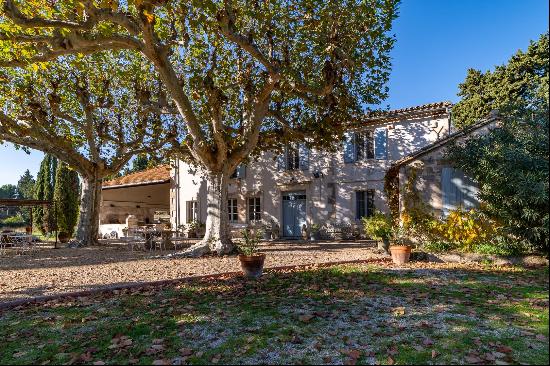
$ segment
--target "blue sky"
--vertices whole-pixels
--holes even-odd
[[[475,68],[485,71],[505,62],[519,49],[526,49],[530,40],[534,40],[548,30],[548,0],[404,0],[400,7],[400,15],[394,25],[394,32],[397,36],[397,42],[392,53],[393,61],[393,70],[389,84],[390,96],[383,106],[389,105],[392,109],[445,100],[457,101],[458,84],[464,80],[468,68]],[[0,184],[15,183],[27,168],[34,176],[38,170],[42,154],[36,151],[29,155],[22,151],[18,151],[8,144],[0,145]]]

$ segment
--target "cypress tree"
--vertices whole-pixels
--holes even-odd
[[[57,167],[55,178],[54,199],[56,205],[57,219],[57,223],[59,232],[64,232],[72,237],[77,223],[79,210],[79,180],[77,172],[69,168],[67,164],[60,162]]]
[[[50,156],[48,174],[47,179],[45,180],[44,199],[46,200],[53,201],[54,197],[55,177],[56,172],[57,168],[57,160],[54,156]],[[53,205],[51,206],[44,206],[44,212],[43,225],[45,229],[45,232],[50,233],[56,230],[55,223],[55,211]]]
[[[35,199],[42,200],[53,200],[53,192],[54,176],[55,172],[51,169],[57,166],[57,159],[47,154],[42,161],[40,167],[37,177],[36,185],[34,191]],[[55,221],[54,218],[54,212],[53,207],[39,206],[34,210],[33,221],[34,226],[39,228],[42,233],[46,234],[50,232],[54,229],[53,225]]]
[[[34,198],[38,200],[44,200],[45,183],[46,181],[49,169],[49,162],[50,158],[49,155],[46,155],[40,164],[40,168],[37,174],[36,184],[34,190]],[[34,209],[33,216],[33,225],[36,227],[44,234],[45,232],[43,225],[44,213],[44,206],[38,206]]]

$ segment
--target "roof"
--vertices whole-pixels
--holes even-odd
[[[384,122],[414,117],[418,118],[426,116],[442,115],[449,114],[449,110],[452,106],[451,101],[443,101],[441,102],[437,102],[393,110],[381,111],[373,111],[367,113],[365,122]]]
[[[414,152],[414,153],[404,157],[392,164],[392,168],[398,167],[408,163],[415,160],[424,155],[444,146],[460,137],[465,136],[472,132],[490,124],[494,122],[501,121],[499,117],[493,115],[474,124],[468,127],[453,133],[444,138],[441,139]]]
[[[126,187],[131,186],[149,185],[165,183],[169,182],[171,178],[170,169],[171,171],[170,165],[161,165],[156,167],[134,173],[103,182],[103,189],[109,189]]]
[[[53,201],[47,200],[46,200],[24,199],[0,199],[0,206],[12,206],[19,207],[30,206],[51,205]]]

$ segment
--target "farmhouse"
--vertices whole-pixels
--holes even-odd
[[[345,134],[345,141],[333,152],[310,150],[301,144],[287,146],[281,156],[268,151],[262,153],[258,159],[238,167],[230,180],[228,190],[228,215],[232,230],[236,231],[250,225],[268,224],[273,226],[278,236],[285,238],[301,237],[302,228],[317,225],[329,228],[355,225],[362,217],[371,215],[376,210],[389,213],[390,207],[385,190],[385,177],[391,169],[397,169],[401,186],[413,162],[429,157],[428,162],[442,168],[438,171],[428,170],[427,176],[435,186],[425,190],[426,198],[440,213],[444,213],[442,200],[450,200],[440,185],[463,179],[459,172],[445,168],[439,148],[457,137],[452,128],[449,102],[440,102],[403,109],[372,113],[366,116],[365,121]],[[174,161],[170,167],[163,166],[104,182],[101,221],[101,235],[117,231],[120,235],[128,217],[137,222],[145,224],[169,220],[173,228],[195,222],[206,222],[206,182],[199,170],[182,161]],[[475,205],[473,194],[455,195],[447,206],[461,204],[456,200],[464,200],[465,205]],[[469,180],[463,176],[464,189],[470,189]]]

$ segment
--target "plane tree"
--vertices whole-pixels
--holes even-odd
[[[397,13],[397,0],[303,0],[291,1],[269,0],[125,0],[61,0],[53,2],[44,0],[4,0],[0,24],[0,36],[3,51],[0,66],[18,67],[42,62],[73,54],[89,55],[105,50],[124,50],[142,55],[154,68],[177,110],[185,127],[186,141],[176,146],[180,156],[201,166],[207,181],[207,211],[206,234],[202,241],[188,250],[187,254],[197,256],[210,252],[226,253],[234,249],[228,234],[227,180],[238,164],[261,151],[280,148],[285,144],[298,140],[320,148],[334,148],[334,141],[341,138],[345,123],[357,120],[368,106],[377,104],[386,97],[390,65],[389,53],[395,38],[389,33]]]
[[[84,58],[77,56],[66,56],[38,67],[34,65],[12,69],[0,70],[0,141],[7,141],[20,146],[36,149],[53,156],[66,163],[80,174],[82,185],[80,212],[74,246],[83,246],[96,243],[98,235],[102,180],[106,177],[119,171],[135,155],[167,149],[172,141],[177,142],[177,122],[172,113],[163,91],[153,78],[137,78],[143,72],[152,72],[147,64],[128,57],[103,53]]]

